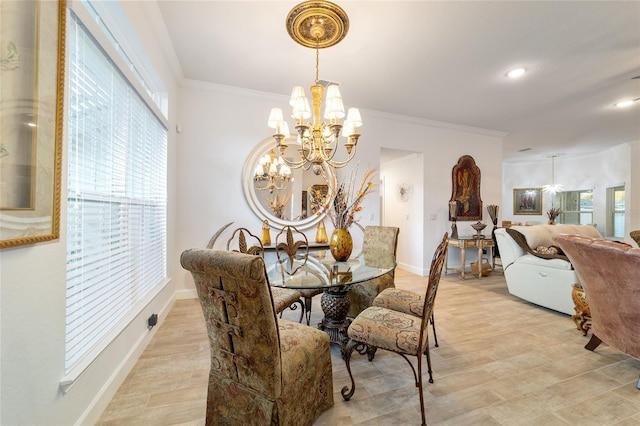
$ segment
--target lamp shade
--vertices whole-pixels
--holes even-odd
[[[308,100],[305,96],[303,96],[291,101],[292,107],[292,118],[298,121],[301,121],[310,117],[311,117],[311,113],[310,106]]]
[[[345,111],[341,96],[340,91],[337,85],[332,84],[328,86],[327,91],[325,102],[326,104],[324,118],[331,120],[336,120],[345,117]]]
[[[350,122],[356,127],[360,127],[362,124],[362,119],[358,108],[349,108],[346,120]]]
[[[354,123],[348,120],[345,120],[343,126],[341,135],[345,137],[349,137],[357,133],[356,127]]]
[[[273,128],[277,128],[279,123],[285,122],[284,121],[284,119],[282,109],[278,108],[272,108],[269,115],[268,122],[268,127]]]
[[[282,121],[277,129],[278,133],[282,134],[286,138],[288,138],[290,136],[290,132],[288,124],[286,121]]]
[[[292,95],[291,93],[289,104],[293,107],[295,107],[295,102],[301,98],[306,98],[305,91],[304,93],[304,88],[301,86],[294,86],[292,90]]]

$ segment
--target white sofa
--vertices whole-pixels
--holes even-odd
[[[574,314],[574,305],[571,294],[573,284],[577,282],[577,277],[569,261],[561,258],[543,258],[529,253],[508,234],[506,228],[500,228],[494,231],[508,289],[511,294],[530,302],[550,309],[570,315]],[[581,235],[596,238],[603,237],[593,225],[534,225],[532,226],[514,226],[510,228],[517,231],[524,236],[529,247],[534,250],[540,246],[548,247],[557,245],[553,239],[554,235],[563,234]]]

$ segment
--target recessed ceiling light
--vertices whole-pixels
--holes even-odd
[[[516,78],[520,77],[525,74],[526,70],[525,68],[517,68],[511,70],[506,73],[507,77],[512,78]]]
[[[615,107],[622,108],[628,107],[632,105],[635,101],[636,100],[626,100],[614,104]]]

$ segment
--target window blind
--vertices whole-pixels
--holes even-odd
[[[65,376],[72,382],[126,326],[162,287],[166,281],[166,186],[167,134],[166,129],[76,16],[72,12],[68,28],[69,41],[68,54],[69,85],[68,130],[66,330]]]

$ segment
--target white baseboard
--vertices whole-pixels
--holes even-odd
[[[181,289],[183,290],[178,290],[175,292],[175,296],[176,300],[189,299],[193,299],[198,298],[197,292],[196,289]]]
[[[429,272],[429,270],[425,271],[421,268],[420,268],[410,265],[402,263],[397,263],[397,268],[410,272],[417,275],[424,276],[428,276]]]
[[[169,298],[158,314],[158,324],[150,331],[142,332],[137,340],[126,355],[121,361],[92,400],[75,424],[77,425],[94,424],[98,421],[102,413],[107,406],[138,360],[159,327],[162,323],[173,306],[176,300],[175,293],[174,296]]]

